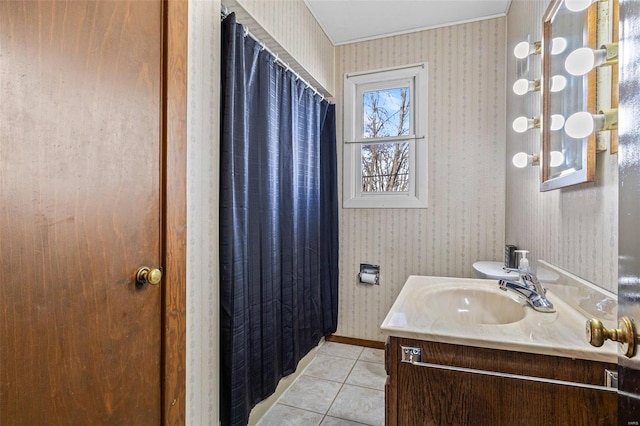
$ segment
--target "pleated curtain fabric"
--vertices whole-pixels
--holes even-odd
[[[280,379],[294,371],[300,359],[317,345],[322,336],[335,332],[337,324],[338,232],[335,107],[322,99],[293,75],[274,62],[274,58],[253,39],[244,36],[244,31],[231,13],[224,21],[222,27],[222,62],[220,201],[221,421],[223,425],[246,425],[253,406],[273,393]]]

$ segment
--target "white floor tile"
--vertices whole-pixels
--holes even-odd
[[[383,364],[363,361],[357,361],[351,372],[347,378],[346,383],[385,391],[384,390],[387,375]]]
[[[359,358],[361,361],[375,362],[384,364],[385,360],[385,351],[382,349],[364,348]]]
[[[278,401],[281,404],[287,405],[323,414],[326,413],[341,387],[343,384],[335,382],[313,377],[302,375],[294,382]]]
[[[385,422],[385,408],[384,391],[383,391],[345,384],[342,388],[328,412],[329,416],[353,421],[363,423],[374,426],[383,426]]]
[[[345,344],[333,342],[324,342],[318,349],[317,353],[323,354],[327,355],[338,356],[351,359],[358,359],[363,350],[363,348],[359,346]]]
[[[323,418],[323,414],[319,414],[314,412],[304,410],[280,404],[276,404],[264,415],[256,425],[257,426],[294,426],[307,425],[311,426],[320,424]]]
[[[307,368],[305,369],[304,374],[310,376],[338,382],[344,382],[356,362],[355,360],[341,357],[317,354]]]

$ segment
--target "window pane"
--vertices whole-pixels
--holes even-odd
[[[362,169],[362,191],[370,193],[373,192],[404,192],[408,191],[409,170],[409,142],[391,142],[389,143],[363,144],[361,149]]]
[[[410,91],[408,87],[388,89],[373,91],[367,91],[363,93],[363,138],[371,138],[404,135],[409,135],[410,125]]]

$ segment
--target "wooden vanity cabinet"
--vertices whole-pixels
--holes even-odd
[[[464,346],[394,337],[389,337],[386,346],[386,362],[387,380],[385,388],[386,426],[448,425],[617,425],[617,394],[615,389],[604,389],[605,368],[616,372],[616,364],[518,352]],[[420,348],[422,353],[420,366],[400,361],[402,346]]]

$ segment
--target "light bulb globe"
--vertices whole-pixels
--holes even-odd
[[[551,44],[551,55],[557,55],[563,52],[567,47],[567,42],[566,38],[562,37],[556,37],[552,39]]]
[[[519,96],[526,94],[529,90],[529,81],[525,78],[516,81],[513,86],[513,92],[517,95],[521,95]]]
[[[564,128],[567,135],[573,138],[580,139],[584,138],[588,136],[593,132],[594,128],[594,122],[592,114],[588,112],[579,112],[572,115],[566,120]]]
[[[588,8],[593,2],[593,0],[565,0],[565,4],[568,10],[572,11],[573,12],[579,12],[584,10]]]
[[[567,80],[564,76],[560,75],[556,75],[551,77],[551,84],[550,91],[556,93],[554,92],[559,92],[563,90],[566,86],[567,84]]]
[[[565,121],[564,117],[560,114],[554,114],[552,115],[551,116],[551,121],[550,130],[553,131],[561,130],[565,123]]]
[[[562,152],[558,151],[551,151],[550,156],[550,167],[557,167],[563,164],[564,160],[564,156]]]
[[[577,76],[585,75],[592,70],[595,64],[595,52],[590,48],[583,47],[575,50],[568,55],[565,61],[565,69],[571,74]]]
[[[530,43],[526,41],[522,41],[516,45],[513,52],[514,52],[514,56],[519,59],[523,59],[527,57],[530,53],[531,48]]]
[[[529,121],[527,117],[521,116],[523,117],[519,117],[514,120],[512,126],[514,131],[518,133],[523,133],[529,129]]]
[[[526,167],[529,162],[529,157],[527,153],[523,152],[519,152],[513,156],[512,161],[513,165],[518,168],[522,168]]]

